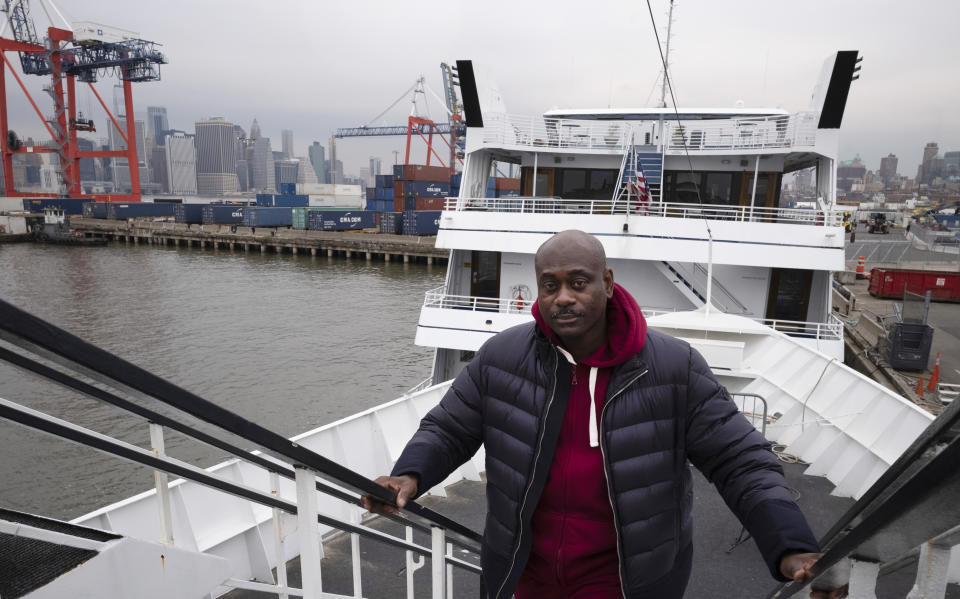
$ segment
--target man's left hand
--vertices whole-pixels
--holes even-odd
[[[784,556],[780,562],[780,571],[783,576],[799,583],[809,582],[814,576],[813,567],[823,554],[817,553],[792,553]],[[847,596],[847,586],[827,591],[823,590],[813,591],[810,596],[814,599],[838,599]]]

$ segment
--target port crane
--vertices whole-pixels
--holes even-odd
[[[337,139],[352,137],[383,136],[407,136],[404,164],[409,164],[412,139],[416,136],[423,140],[427,147],[426,165],[430,165],[432,157],[436,157],[440,164],[454,172],[458,161],[462,164],[462,157],[466,129],[463,119],[463,104],[458,98],[459,83],[456,67],[441,63],[444,86],[444,96],[442,100],[426,85],[423,75],[395,101],[386,109],[363,126],[348,128],[338,128],[333,137]],[[444,105],[448,118],[447,122],[438,122],[419,116],[417,108],[417,98],[422,95],[425,99],[427,90]],[[406,125],[384,126],[376,126],[372,125],[409,95],[412,91],[412,109]],[[445,142],[449,150],[449,161],[445,162],[434,148],[434,134]]]
[[[140,187],[131,83],[160,80],[159,65],[167,62],[156,43],[131,35],[115,41],[103,41],[105,27],[88,27],[79,34],[50,0],[38,0],[51,23],[43,40],[39,37],[30,10],[30,0],[3,0],[0,8],[7,16],[0,29],[0,140],[0,161],[2,165],[5,195],[46,196],[51,194],[16,192],[13,181],[13,154],[33,152],[54,153],[59,157],[60,195],[64,197],[89,197],[104,201],[140,201]],[[82,194],[79,165],[80,158],[127,158],[132,193],[103,196]],[[76,133],[96,131],[94,123],[76,110],[76,81],[87,84],[127,148],[120,150],[79,151]],[[6,72],[8,68],[52,139],[52,146],[23,146],[9,128],[7,111]],[[48,118],[40,110],[7,56],[8,52],[18,52],[22,71],[25,75],[48,76],[51,80],[44,90],[53,101],[54,115]],[[121,127],[93,85],[99,77],[114,72],[122,82],[125,112],[125,127]],[[3,37],[9,27],[13,39]],[[54,18],[58,19],[60,27],[54,25]]]

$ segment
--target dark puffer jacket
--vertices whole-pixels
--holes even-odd
[[[690,567],[692,480],[688,460],[704,473],[753,536],[773,576],[781,580],[778,563],[785,551],[817,551],[817,543],[788,490],[779,465],[766,441],[738,411],[701,356],[685,342],[650,330],[642,351],[612,372],[600,421],[600,441],[617,530],[622,585],[625,598],[640,596],[658,581],[681,578],[665,592],[660,584],[657,592],[665,599],[682,596],[686,576],[667,576]],[[417,474],[421,493],[438,484],[485,444],[488,504],[481,563],[489,598],[508,599],[515,589],[530,553],[530,520],[545,485],[564,414],[570,385],[570,369],[553,344],[532,323],[513,327],[489,340],[455,381],[443,399],[425,418],[398,460],[392,474]]]

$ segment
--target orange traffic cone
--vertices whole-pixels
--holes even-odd
[[[936,390],[939,379],[940,359],[940,354],[938,351],[936,359],[935,368],[934,368],[928,385],[927,386],[927,390],[933,391]]]
[[[915,392],[918,397],[923,398],[924,396],[924,385],[922,375],[918,380],[917,386]]]

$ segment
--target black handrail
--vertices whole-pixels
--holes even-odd
[[[391,505],[396,505],[396,495],[367,478],[268,429],[157,376],[7,302],[0,300],[0,336],[14,344],[34,346],[146,395],[216,427],[260,446],[268,453],[279,459],[314,470],[361,494],[367,494]],[[471,543],[480,543],[482,538],[480,534],[455,521],[413,501],[408,501],[403,510],[421,518],[430,524],[439,526]]]
[[[850,555],[884,528],[928,500],[935,491],[960,487],[958,465],[960,461],[960,402],[955,402],[940,414],[866,492],[833,526],[819,541],[825,552],[813,569],[815,576],[819,576]],[[805,586],[797,583],[787,583],[769,595],[769,599],[792,596]]]
[[[241,448],[160,413],[93,386],[69,375],[2,347],[0,347],[0,360],[98,400],[120,408],[154,423],[182,433],[187,436],[270,471],[290,480],[295,480],[295,472],[283,465],[269,460],[255,453]],[[360,498],[318,480],[315,485],[318,491],[357,506],[363,506]],[[394,514],[382,515],[401,524],[411,526],[423,532],[429,532],[429,527]]]

